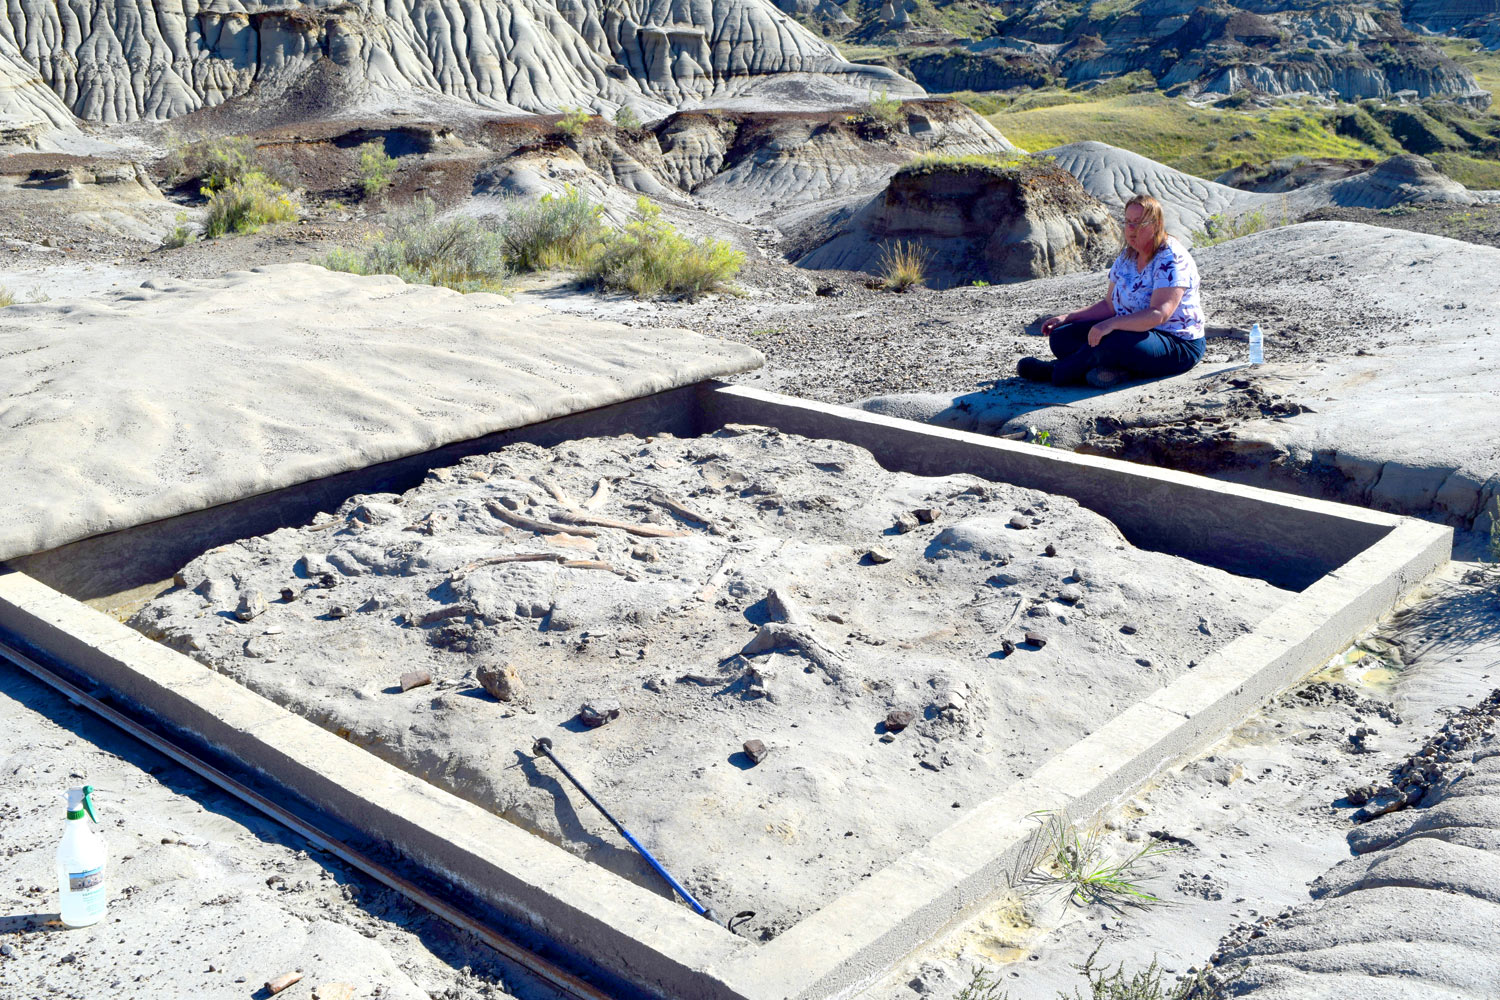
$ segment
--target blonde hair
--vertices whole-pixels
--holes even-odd
[[[1167,241],[1167,234],[1164,223],[1163,207],[1157,199],[1149,195],[1136,195],[1127,202],[1124,210],[1128,213],[1128,208],[1139,205],[1142,209],[1141,221],[1152,225],[1155,242],[1153,253],[1160,251]],[[1124,238],[1122,229],[1122,244],[1121,255],[1134,251]]]

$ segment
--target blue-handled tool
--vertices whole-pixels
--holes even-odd
[[[536,740],[533,746],[533,756],[546,756],[559,770],[615,828],[620,834],[696,913],[716,923],[723,924],[714,912],[701,905],[636,839],[567,769],[552,751],[552,740],[542,736]]]

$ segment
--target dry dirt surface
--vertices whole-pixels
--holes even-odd
[[[344,983],[359,1000],[497,1000],[514,995],[539,998],[548,996],[478,942],[416,909],[406,899],[361,875],[67,701],[8,664],[0,666],[0,936],[0,995],[10,1000],[188,1000],[238,1000],[265,995],[263,983],[296,970],[304,977],[288,998],[346,996],[334,988]],[[103,923],[72,931],[58,926],[55,851],[63,830],[64,790],[87,782],[96,786],[101,828],[109,855],[109,906]]]
[[[934,835],[950,822],[1170,680],[1274,610],[1285,595],[1267,584],[1129,545],[1111,523],[1068,500],[963,476],[925,478],[883,471],[863,449],[734,425],[701,439],[584,438],[549,450],[521,444],[438,471],[410,494],[354,497],[334,517],[210,551],[180,571],[180,584],[133,617],[134,626],[408,769],[622,875],[656,885],[648,869],[529,752],[543,734],[702,902],[722,912],[758,911],[745,931],[766,939]],[[403,692],[397,679],[426,670],[433,684]],[[759,739],[770,753],[758,765],[742,746]]]

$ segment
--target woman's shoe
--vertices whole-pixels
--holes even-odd
[[[1020,359],[1017,365],[1017,372],[1020,377],[1030,381],[1051,383],[1054,363],[1034,357],[1027,356]]]
[[[1084,377],[1090,386],[1103,389],[1113,388],[1128,380],[1128,376],[1124,373],[1117,370],[1102,367],[1089,370]]]

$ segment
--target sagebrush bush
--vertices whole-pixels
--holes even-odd
[[[510,209],[503,224],[502,233],[507,264],[516,271],[525,272],[561,267],[587,269],[606,233],[602,220],[602,206],[596,205],[570,185],[562,195],[546,195],[534,202],[519,202]]]
[[[883,90],[879,96],[870,93],[867,114],[877,121],[893,129],[904,124],[903,101],[898,97],[890,97],[888,91]]]
[[[182,145],[175,145],[168,157],[166,170],[170,179],[177,182],[197,180],[199,188],[205,188],[212,192],[228,186],[256,169],[256,146],[250,138],[243,136],[233,136],[213,139],[203,139]]]
[[[614,124],[621,129],[634,132],[642,129],[643,123],[637,114],[628,106],[622,105],[617,111],[614,117]]]
[[[298,217],[297,208],[285,190],[260,171],[253,170],[217,189],[205,185],[202,191],[209,199],[204,224],[204,234],[213,239],[230,232],[253,233],[267,223],[295,221]]]
[[[917,243],[899,241],[883,248],[877,264],[882,287],[888,290],[901,292],[923,284],[930,253]]]
[[[737,274],[744,261],[744,254],[722,241],[710,239],[694,240],[685,237],[661,217],[661,209],[641,196],[633,217],[620,232],[611,234],[605,241],[589,271],[590,278],[603,287],[628,290],[638,297],[671,296],[692,299],[706,292],[721,289]]]
[[[563,106],[564,116],[555,124],[559,131],[572,138],[579,137],[592,116],[586,111],[580,108],[569,106]]]
[[[392,183],[398,160],[386,154],[383,143],[379,140],[372,140],[358,147],[359,158],[357,170],[357,182],[366,198],[371,198],[381,193]]]
[[[197,232],[189,226],[186,212],[179,212],[176,217],[176,225],[167,235],[164,239],[162,247],[166,249],[175,249],[186,245],[197,238]]]
[[[357,250],[338,248],[316,262],[329,269],[358,274],[393,274],[410,283],[438,285],[463,292],[503,290],[509,272],[501,233],[488,221],[462,216],[439,219],[436,203],[424,198],[390,218],[383,231],[371,238],[364,248]]]

